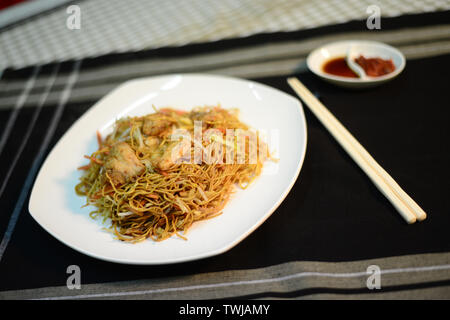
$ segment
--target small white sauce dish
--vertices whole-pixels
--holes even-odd
[[[328,82],[342,87],[356,89],[374,87],[385,83],[393,79],[401,73],[405,67],[406,61],[405,57],[398,49],[383,43],[372,41],[351,40],[345,41],[334,42],[323,46],[316,49],[309,54],[307,58],[307,65],[310,70],[319,77]],[[391,59],[395,66],[395,70],[385,75],[377,77],[372,77],[354,78],[334,75],[327,73],[323,70],[325,63],[335,58],[342,57],[346,57],[351,47],[351,56],[362,55],[366,58],[379,58],[387,60]]]

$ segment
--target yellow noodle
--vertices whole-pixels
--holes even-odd
[[[74,191],[79,195],[86,196],[88,204],[97,207],[90,214],[92,218],[100,217],[111,222],[110,230],[121,241],[138,242],[147,239],[161,241],[175,235],[184,239],[188,229],[197,221],[213,218],[221,214],[236,185],[245,188],[260,174],[264,160],[271,158],[268,154],[263,160],[258,157],[257,164],[231,164],[183,163],[175,165],[165,171],[159,169],[155,159],[159,160],[158,153],[169,145],[169,128],[179,128],[181,124],[193,134],[194,127],[186,124],[196,121],[203,121],[205,128],[220,129],[223,133],[227,129],[249,129],[246,125],[240,122],[235,111],[228,111],[217,106],[197,108],[186,114],[172,109],[159,110],[154,117],[164,119],[165,123],[169,123],[166,132],[157,137],[160,141],[156,150],[151,150],[142,142],[149,136],[142,133],[145,117],[124,118],[117,121],[112,134],[99,141],[99,149],[91,155],[91,160]],[[139,161],[146,164],[146,169],[132,180],[120,185],[114,183],[104,166],[109,156],[109,149],[120,141],[125,142],[131,147]],[[248,162],[249,156],[247,146],[245,157]]]

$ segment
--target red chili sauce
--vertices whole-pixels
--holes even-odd
[[[379,58],[365,58],[364,56],[360,56],[354,60],[364,69],[366,75],[374,77],[381,76],[392,72],[395,70],[395,66],[392,61],[392,59],[386,60]],[[343,77],[358,78],[358,76],[348,65],[345,57],[338,57],[328,60],[323,66],[323,71],[326,73]]]
[[[346,61],[346,57],[336,57],[338,58],[333,58],[327,61],[323,66],[323,71],[326,73],[339,76],[345,77],[358,78],[357,74],[351,70]]]
[[[393,72],[395,70],[395,66],[392,59],[386,60],[379,58],[366,58],[362,55],[355,59],[355,62],[361,66],[365,70],[366,75],[374,77],[382,76],[389,73]]]

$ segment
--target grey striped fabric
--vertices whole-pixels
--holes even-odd
[[[429,288],[408,290],[408,286],[425,282],[448,281],[450,277],[450,253],[445,254],[427,254],[349,262],[334,263],[316,262],[292,262],[259,269],[243,270],[234,270],[164,279],[132,281],[115,283],[82,285],[78,290],[70,289],[66,286],[4,292],[0,292],[0,299],[29,299],[52,300],[77,299],[197,299],[250,298],[276,298],[279,294],[296,292],[295,299],[356,299],[415,299],[421,298],[437,299],[450,298],[450,281],[447,286],[440,286],[437,291]],[[369,266],[379,266],[380,282],[379,289],[372,287],[370,276],[374,274]],[[314,289],[320,289],[321,293],[317,294]],[[390,289],[395,289],[396,293],[391,293]]]
[[[373,32],[351,32],[313,38],[302,41],[289,41],[272,44],[260,44],[239,49],[214,53],[193,55],[188,57],[179,57],[142,60],[130,62],[118,63],[109,66],[87,70],[81,74],[73,93],[72,102],[95,101],[125,81],[135,78],[170,73],[182,73],[197,72],[219,74],[247,78],[288,75],[295,71],[306,70],[305,60],[308,53],[319,46],[329,42],[347,39],[361,39],[379,41],[393,45],[400,49],[408,59],[413,59],[429,57],[450,53],[450,24],[435,26],[403,29],[381,33]],[[0,108],[11,108],[16,102],[15,94],[9,95],[8,92],[17,92],[23,89],[23,82],[19,80],[5,83],[0,80]],[[60,75],[54,84],[60,89],[52,90],[44,105],[54,105],[59,98],[60,93],[69,75]],[[40,92],[33,93],[23,102],[24,107],[35,106],[40,98]],[[40,76],[35,88],[42,88],[50,76]]]
[[[40,64],[93,57],[116,52],[124,52],[170,46],[179,46],[191,43],[215,41],[223,39],[243,37],[255,34],[315,28],[321,26],[366,19],[371,13],[369,6],[378,6],[382,17],[392,17],[407,14],[445,10],[450,9],[450,0],[323,0],[319,1],[305,0],[167,0],[163,1],[119,0],[85,0],[69,4],[78,6],[80,14],[79,30],[67,28],[67,21],[75,11],[69,9],[69,5],[15,26],[0,33],[0,70],[7,67],[18,68]]]

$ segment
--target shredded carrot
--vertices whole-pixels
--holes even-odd
[[[159,171],[161,175],[162,173],[163,176],[167,176],[169,174],[167,172],[161,170]]]
[[[103,161],[94,157],[89,156],[85,155],[84,156],[86,159],[90,159],[91,161],[96,163],[100,165],[103,165]]]
[[[164,108],[160,109],[160,112],[167,113],[173,112],[179,115],[183,115],[187,113],[187,111],[179,110],[175,110],[168,108]]]
[[[97,135],[97,140],[99,148],[100,149],[102,145],[102,138],[100,133],[97,129],[96,133]]]
[[[109,147],[105,147],[101,149],[100,148],[97,152],[96,150],[96,153],[103,153],[109,155]]]
[[[93,199],[98,199],[102,197],[104,195],[112,195],[114,192],[114,190],[110,184],[109,186],[105,187],[105,188],[100,190],[89,198]]]
[[[130,206],[128,206],[127,209],[131,212],[138,214],[141,214],[141,212],[136,210]]]
[[[91,195],[89,198],[92,200],[97,200],[101,198],[103,196],[100,194],[93,194],[95,195]]]
[[[103,193],[108,194],[114,191],[114,188],[110,185],[106,186],[103,190],[98,191],[101,192],[105,192]]]
[[[155,194],[147,194],[146,197],[156,199],[160,198],[159,197],[159,196]]]
[[[90,163],[87,165],[81,166],[76,169],[80,170],[87,170],[91,167],[91,163]]]

